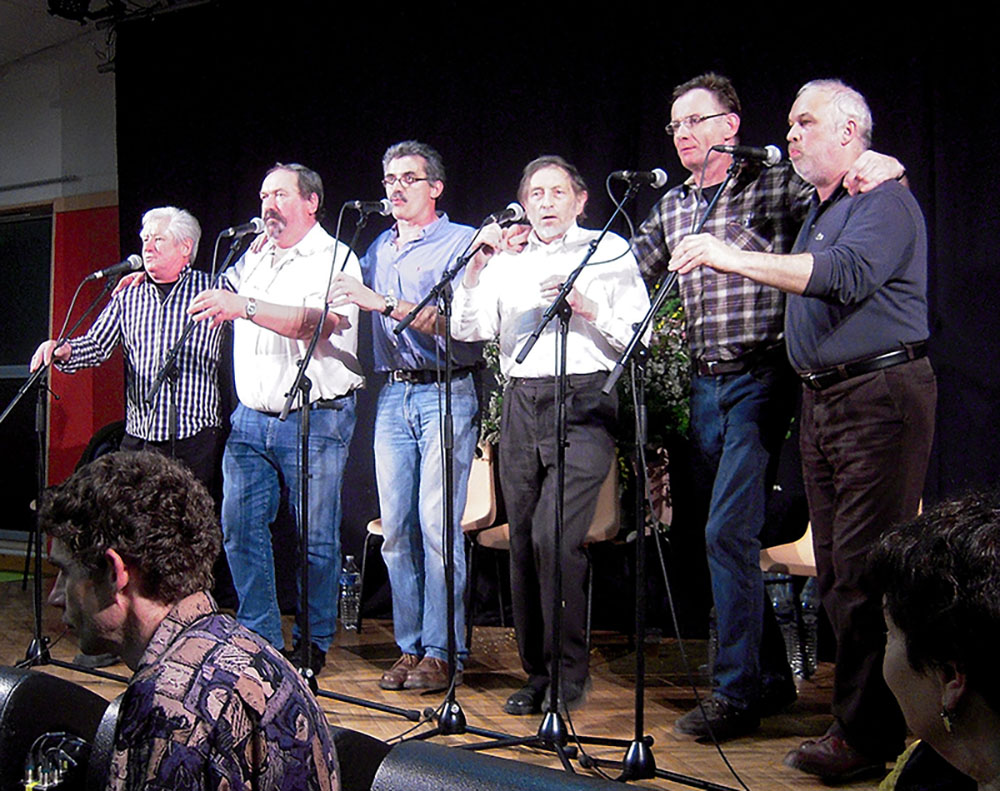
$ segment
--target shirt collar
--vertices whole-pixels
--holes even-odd
[[[303,238],[290,248],[281,249],[281,258],[286,258],[290,256],[308,257],[322,252],[327,245],[326,233],[318,221],[310,229]],[[273,238],[264,249],[262,253],[270,254],[279,250]]]
[[[436,235],[442,233],[444,228],[448,225],[449,221],[447,214],[443,212],[438,212],[435,220],[420,229],[419,240],[431,239]],[[391,231],[391,241],[396,242],[399,237],[398,222],[393,224]]]
[[[816,215],[817,217],[824,212],[830,207],[842,199],[849,196],[848,190],[841,183],[829,197],[825,200],[820,199],[818,193],[814,190],[812,197],[812,204],[815,208]]]
[[[180,292],[193,270],[190,261],[181,271],[176,280],[168,284],[159,284],[153,281],[148,275],[144,277],[140,287],[146,289],[146,295],[157,295],[157,299],[163,299],[164,306],[175,297],[174,296]],[[169,286],[169,289],[165,290],[161,286]]]
[[[533,250],[555,251],[574,248],[590,241],[590,237],[587,232],[580,228],[575,220],[564,234],[553,242],[546,243],[541,240],[533,228],[528,237],[528,247]]]
[[[181,633],[201,618],[215,613],[217,609],[215,602],[207,592],[199,591],[176,602],[167,615],[155,630],[140,659],[136,672],[156,662],[167,650]]]
[[[180,285],[188,276],[192,270],[192,265],[189,261],[179,273],[175,281],[170,284],[157,284],[146,274],[142,281],[143,283],[155,288],[159,285]]]
[[[755,180],[760,175],[763,165],[746,159],[741,164],[735,176],[730,180],[729,189],[733,194],[738,193]],[[682,183],[683,195],[686,198],[693,193],[698,193],[698,184],[694,174],[690,174],[688,178]],[[711,189],[710,186],[703,189]]]

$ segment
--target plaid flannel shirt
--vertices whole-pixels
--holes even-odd
[[[780,291],[735,274],[718,272],[708,267],[701,267],[679,278],[679,289],[685,311],[687,340],[693,357],[713,361],[736,359],[760,346],[781,340],[783,327],[784,295]],[[796,175],[787,160],[771,168],[746,164],[724,190],[702,230],[744,251],[789,253],[808,208],[813,188]],[[656,282],[665,270],[675,245],[694,230],[695,214],[701,217],[709,201],[708,196],[698,193],[693,178],[667,192],[640,227],[632,244],[641,271],[649,286]]]

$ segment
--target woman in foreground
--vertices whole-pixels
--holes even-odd
[[[911,760],[896,771],[896,788],[1000,789],[1000,672],[996,671],[1000,652],[1000,495],[975,494],[939,506],[909,523],[886,532],[870,557],[870,577],[883,593],[887,636],[883,673],[914,734],[975,783],[935,766],[935,757],[920,744],[905,755]]]

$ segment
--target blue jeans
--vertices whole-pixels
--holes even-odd
[[[761,667],[761,648],[764,619],[764,587],[759,563],[760,535],[764,525],[767,487],[771,484],[778,454],[791,417],[797,385],[794,376],[783,359],[762,362],[743,374],[692,377],[691,426],[696,445],[715,470],[706,530],[706,543],[719,642],[715,665],[715,692],[743,707],[756,706],[769,671],[788,677],[787,661],[780,643],[774,661],[781,669]]]
[[[239,599],[238,620],[279,648],[283,643],[269,527],[277,515],[282,484],[288,487],[290,506],[298,521],[299,472],[299,415],[293,412],[285,422],[239,404],[232,416],[232,429],[223,456],[223,497],[222,520],[224,545]],[[336,625],[340,561],[341,482],[355,423],[355,400],[353,394],[336,402],[337,408],[313,409],[310,416],[309,469],[309,620],[312,642],[325,651],[331,644]]]
[[[443,480],[440,417],[444,394],[435,384],[386,383],[378,398],[374,444],[376,472],[384,537],[382,552],[391,583],[395,640],[403,653],[447,659],[447,601],[444,570]],[[477,439],[475,416],[479,409],[472,375],[467,375],[452,382],[452,405],[454,432],[454,569],[455,633],[460,660],[465,654],[464,623],[465,554],[461,520],[465,504],[469,474]]]

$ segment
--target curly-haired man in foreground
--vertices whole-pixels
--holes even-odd
[[[50,560],[60,571],[49,602],[64,609],[63,621],[77,633],[83,652],[116,651],[135,673],[122,701],[108,786],[112,789],[169,788],[337,789],[336,755],[323,713],[300,675],[270,644],[228,616],[218,613],[209,593],[212,563],[219,550],[221,536],[208,492],[185,467],[161,455],[148,452],[118,452],[99,458],[47,493],[40,514],[42,528],[51,538]]]

